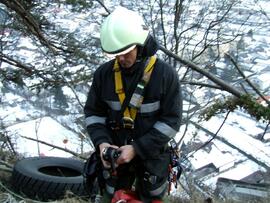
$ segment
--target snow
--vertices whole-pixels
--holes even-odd
[[[233,125],[231,125],[225,124],[225,127],[221,129],[220,133],[219,131],[219,136],[225,138],[225,139],[230,141],[233,144],[240,147],[241,148],[248,147],[254,151],[254,146],[256,146],[256,144],[262,143],[261,141],[255,142],[254,139],[247,135],[247,133],[251,133],[249,131],[245,129],[243,130],[239,128],[237,128]],[[203,123],[203,126],[206,128],[210,129],[214,132],[216,132],[221,124],[222,121],[223,120],[216,117],[213,117],[210,121]],[[251,128],[252,128],[255,133],[257,133],[261,132],[261,129],[257,128],[254,123]],[[244,144],[248,144],[247,146]],[[245,140],[245,142],[242,141]]]
[[[43,144],[39,144],[34,141],[23,138],[24,137],[30,138],[37,139],[56,146],[70,150],[76,153],[80,154],[86,151],[91,151],[91,146],[84,140],[80,140],[75,133],[72,132],[63,127],[63,126],[53,119],[49,117],[45,117],[38,119],[20,123],[7,128],[7,130],[16,133],[17,151],[22,154],[26,156],[50,156],[67,157],[71,157],[71,154],[53,147]],[[83,146],[83,151],[80,150]]]
[[[238,180],[242,179],[251,174],[255,171],[260,170],[262,169],[256,165],[249,160],[247,160],[235,166],[231,161],[231,168],[230,166],[229,170],[223,170],[226,172],[222,172],[222,171],[217,175],[204,180],[204,183],[209,186],[215,189],[215,185],[217,181],[218,178],[225,178],[229,179]],[[222,169],[221,167],[220,169]]]
[[[269,143],[256,139],[256,135],[264,132],[263,124],[256,121],[246,114],[240,111],[236,111],[231,114],[222,128],[218,133],[216,138],[204,148],[194,152],[195,151],[190,152],[187,156],[195,170],[212,163],[214,164],[218,171],[209,176],[207,176],[201,179],[206,185],[211,186],[214,190],[216,181],[220,177],[237,180],[239,180],[259,170],[265,172],[266,172],[266,168],[250,159],[236,149],[237,148],[269,167],[270,165],[270,156]],[[220,126],[224,119],[223,116],[218,116],[210,119],[209,121],[201,123],[203,127],[215,134]],[[190,138],[194,135],[195,127],[189,128],[190,132],[186,133],[188,134],[184,139],[184,141],[193,140],[198,140],[204,143],[211,139],[212,137],[201,131],[197,131],[196,138]],[[234,150],[220,140],[225,140],[235,147]],[[179,140],[181,135],[179,132],[176,139]],[[266,139],[269,137],[269,132],[268,135]]]

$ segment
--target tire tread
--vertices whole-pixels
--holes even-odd
[[[38,175],[36,175],[40,173],[35,173],[35,171],[30,172],[25,170],[26,164],[19,164],[20,160],[14,167],[11,178],[11,185],[15,191],[21,193],[30,198],[40,200],[42,201],[55,200],[63,198],[67,190],[71,191],[74,194],[78,196],[86,196],[86,191],[84,187],[83,181],[82,177],[79,182],[75,177],[73,183],[70,179],[66,178],[66,182],[62,180],[66,177],[61,177],[62,181],[57,183],[57,179],[53,176],[49,176],[49,178],[45,180]],[[36,163],[42,161],[46,164],[47,162],[49,164],[54,161],[57,165],[57,157],[48,157],[47,159],[41,158],[27,158],[21,161],[27,162],[27,163],[32,165],[34,169],[32,170],[38,170],[34,168],[37,168]],[[71,168],[79,164],[72,164],[73,159],[65,158],[67,159],[61,158],[61,164]]]

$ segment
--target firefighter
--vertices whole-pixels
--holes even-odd
[[[104,199],[111,199],[116,191],[124,189],[135,191],[140,200],[145,203],[157,201],[161,202],[167,189],[168,166],[170,161],[170,156],[167,143],[175,136],[179,129],[182,115],[182,102],[180,85],[177,73],[173,67],[155,56],[159,46],[156,41],[151,35],[141,16],[135,12],[122,7],[117,7],[105,20],[101,26],[100,37],[102,50],[112,59],[100,66],[94,73],[93,80],[84,109],[87,131],[100,157],[104,167],[103,176],[105,180]],[[112,171],[112,162],[104,158],[105,153],[107,158],[113,157],[114,166]]]

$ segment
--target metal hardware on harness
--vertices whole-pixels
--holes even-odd
[[[143,81],[143,80],[138,83],[136,88],[133,94],[132,95],[129,105],[130,107],[134,108],[139,109],[142,103],[144,98],[143,93],[144,93],[144,89],[148,81]],[[150,77],[149,78],[150,80]]]
[[[169,141],[171,142],[169,142],[171,146],[172,149],[177,150],[177,144],[173,138],[172,140]]]
[[[121,122],[111,121],[108,122],[108,126],[113,130],[115,131],[119,130],[123,128],[124,129],[134,129],[134,122],[132,118],[127,117],[123,117],[121,120]]]
[[[128,129],[134,129],[134,120],[132,118],[128,117],[123,117],[122,120],[123,128]]]

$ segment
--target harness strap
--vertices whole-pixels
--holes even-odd
[[[137,111],[142,103],[143,99],[143,96],[138,94],[138,92],[143,92],[144,88],[150,79],[151,74],[154,68],[154,64],[156,60],[156,56],[152,56],[147,62],[145,68],[144,67],[144,72],[140,82],[138,83],[134,93],[133,94],[131,98],[130,108],[126,107],[126,108],[123,113],[123,117],[128,120],[134,121],[136,117]],[[125,99],[125,94],[123,86],[121,71],[117,60],[116,58],[114,65],[115,91],[118,95],[119,100],[121,104],[122,105]],[[138,102],[133,102],[136,101]]]

